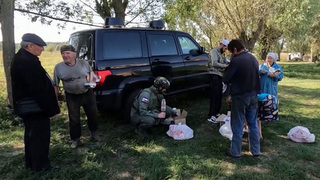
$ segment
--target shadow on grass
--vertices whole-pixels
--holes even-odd
[[[263,124],[264,141],[261,146],[263,156],[259,159],[252,158],[249,149],[248,143],[243,143],[244,157],[240,160],[233,160],[225,156],[225,152],[230,149],[230,140],[222,137],[218,131],[220,127],[216,124],[211,124],[206,120],[209,107],[208,92],[201,92],[200,95],[191,93],[167,98],[168,105],[182,109],[186,109],[188,113],[187,123],[194,131],[194,138],[186,141],[176,141],[166,135],[169,126],[159,126],[153,129],[152,135],[147,138],[140,137],[134,133],[133,127],[121,120],[121,116],[114,114],[103,114],[99,116],[101,134],[103,141],[98,143],[89,141],[89,132],[84,119],[82,119],[82,135],[83,145],[76,149],[70,149],[69,134],[67,128],[66,115],[61,115],[52,120],[52,135],[50,153],[50,158],[53,164],[62,167],[58,173],[52,172],[41,175],[28,173],[23,167],[23,153],[13,154],[7,157],[1,156],[3,162],[1,166],[0,175],[6,179],[220,179],[296,179],[308,179],[314,177],[320,177],[316,173],[320,168],[315,164],[320,164],[319,160],[318,143],[310,144],[298,144],[288,140],[285,136],[289,130],[300,122],[308,122],[319,135],[319,124],[316,118],[311,118],[288,113],[288,109],[293,109],[304,105],[293,99],[283,97],[280,103],[287,104],[280,112],[280,121],[268,124]],[[282,93],[296,94],[306,96],[311,99],[315,98],[309,90],[286,87]],[[14,151],[14,146],[7,145],[6,151]],[[224,103],[222,112],[226,112],[228,108]],[[5,151],[1,148],[1,153]]]

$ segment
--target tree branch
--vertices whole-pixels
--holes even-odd
[[[94,12],[98,14],[96,10],[97,9],[92,8],[89,4],[86,3],[81,0],[79,0],[79,1],[89,8]]]
[[[77,24],[85,25],[89,26],[98,27],[104,27],[101,25],[90,24],[88,23],[80,22],[69,20],[64,19],[60,18],[52,17],[53,16],[44,15],[42,14],[29,11],[27,10],[14,8],[16,9],[13,10],[17,11],[30,14],[37,15],[48,18],[55,20],[66,22]]]
[[[137,18],[141,13],[142,12],[146,10],[148,6],[149,7],[155,0],[152,1],[150,1],[143,9],[143,11],[138,11],[140,12],[131,19],[131,20],[126,23],[126,25],[129,24]]]

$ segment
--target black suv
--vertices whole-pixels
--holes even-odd
[[[192,90],[208,87],[209,85],[210,77],[207,66],[209,58],[204,48],[199,45],[189,34],[179,31],[163,30],[159,29],[163,26],[163,21],[154,21],[150,23],[150,28],[132,28],[110,27],[108,24],[107,28],[93,29],[76,32],[70,35],[69,43],[75,47],[77,51],[77,58],[87,60],[91,65],[95,73],[100,79],[95,89],[96,97],[99,110],[122,110],[123,113],[128,114],[134,98],[141,89],[151,86],[155,77],[160,76],[166,77],[172,85],[165,95],[170,95]]]

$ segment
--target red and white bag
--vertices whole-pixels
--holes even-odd
[[[169,126],[169,130],[167,131],[167,135],[174,138],[176,140],[182,140],[189,139],[193,138],[193,130],[185,124],[184,124],[178,123],[180,124],[172,124]]]
[[[301,126],[297,126],[293,128],[289,131],[288,136],[292,141],[297,142],[306,142],[310,143],[315,142],[315,135],[310,133],[308,129],[308,128]]]

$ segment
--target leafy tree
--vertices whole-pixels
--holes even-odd
[[[277,12],[275,17],[271,20],[269,24],[273,24],[276,28],[282,31],[282,36],[285,40],[287,49],[291,51],[299,52],[303,54],[307,53],[310,49],[310,45],[312,44],[313,34],[311,31],[313,23],[316,17],[320,10],[320,1],[316,0],[285,0],[277,3]]]
[[[116,17],[120,18],[124,20],[125,24],[133,24],[138,23],[138,24],[142,21],[148,21],[155,18],[160,18],[162,13],[162,0],[140,0],[142,1],[134,0],[81,0],[68,3],[62,0],[17,0],[17,6],[20,11],[27,9],[27,14],[31,17],[32,21],[40,21],[43,23],[49,24],[53,21],[52,18],[61,20],[64,19],[65,21],[72,20],[79,22],[85,22],[88,24],[94,24],[93,20],[95,16],[98,16],[104,20],[107,17]],[[67,23],[60,23],[59,26],[63,28]],[[34,12],[31,15],[30,11]],[[125,20],[128,18],[130,20]]]
[[[259,41],[258,39],[259,44],[259,48],[255,51],[257,51],[261,60],[262,59],[264,60],[266,57],[268,52],[272,51],[273,52],[279,52],[277,51],[281,48],[280,47],[276,45],[280,45],[279,42],[280,39],[282,35],[282,31],[279,30],[272,26],[269,26],[265,25],[265,26],[262,33],[261,33]],[[280,57],[279,54],[278,56]]]
[[[320,12],[319,12],[315,19],[315,20],[312,26],[311,32],[313,35],[312,43],[311,48],[311,56],[313,61],[318,61],[320,57],[319,58],[320,52]]]
[[[271,6],[274,0],[236,0],[238,1],[230,0],[194,0],[186,2],[179,0],[169,0],[165,1],[167,10],[165,16],[169,24],[174,24],[173,18],[177,18],[181,29],[186,28],[190,30],[193,26],[195,30],[203,29],[201,33],[204,33],[212,46],[212,42],[215,42],[222,38],[239,38],[243,40],[247,48],[251,51],[257,41],[267,19],[272,10]]]
[[[204,46],[207,48],[211,48],[218,44],[220,36],[225,36],[228,34],[221,35],[222,32],[216,31],[216,25],[215,27],[212,14],[207,11],[203,11],[204,6],[202,1],[196,0],[187,0],[189,1],[181,0],[165,0],[166,7],[166,11],[163,19],[167,22],[169,29],[177,30],[176,29],[188,32],[200,42]]]
[[[120,17],[125,20],[126,15],[132,18],[125,24],[133,24],[135,19],[142,20],[148,20],[161,17],[162,11],[162,0],[143,0],[139,1],[135,0],[82,0],[69,3],[62,0],[0,0],[0,21],[2,30],[3,42],[3,56],[7,86],[7,93],[10,100],[10,104],[12,104],[12,95],[10,71],[10,66],[15,52],[14,35],[14,10],[22,12],[26,15],[30,16],[32,22],[39,21],[45,24],[51,24],[53,20],[58,20],[65,23],[59,23],[58,27],[63,28],[66,26],[66,22],[71,22],[81,24],[85,21],[87,25],[93,25],[93,17],[97,14],[103,19],[108,16]]]

